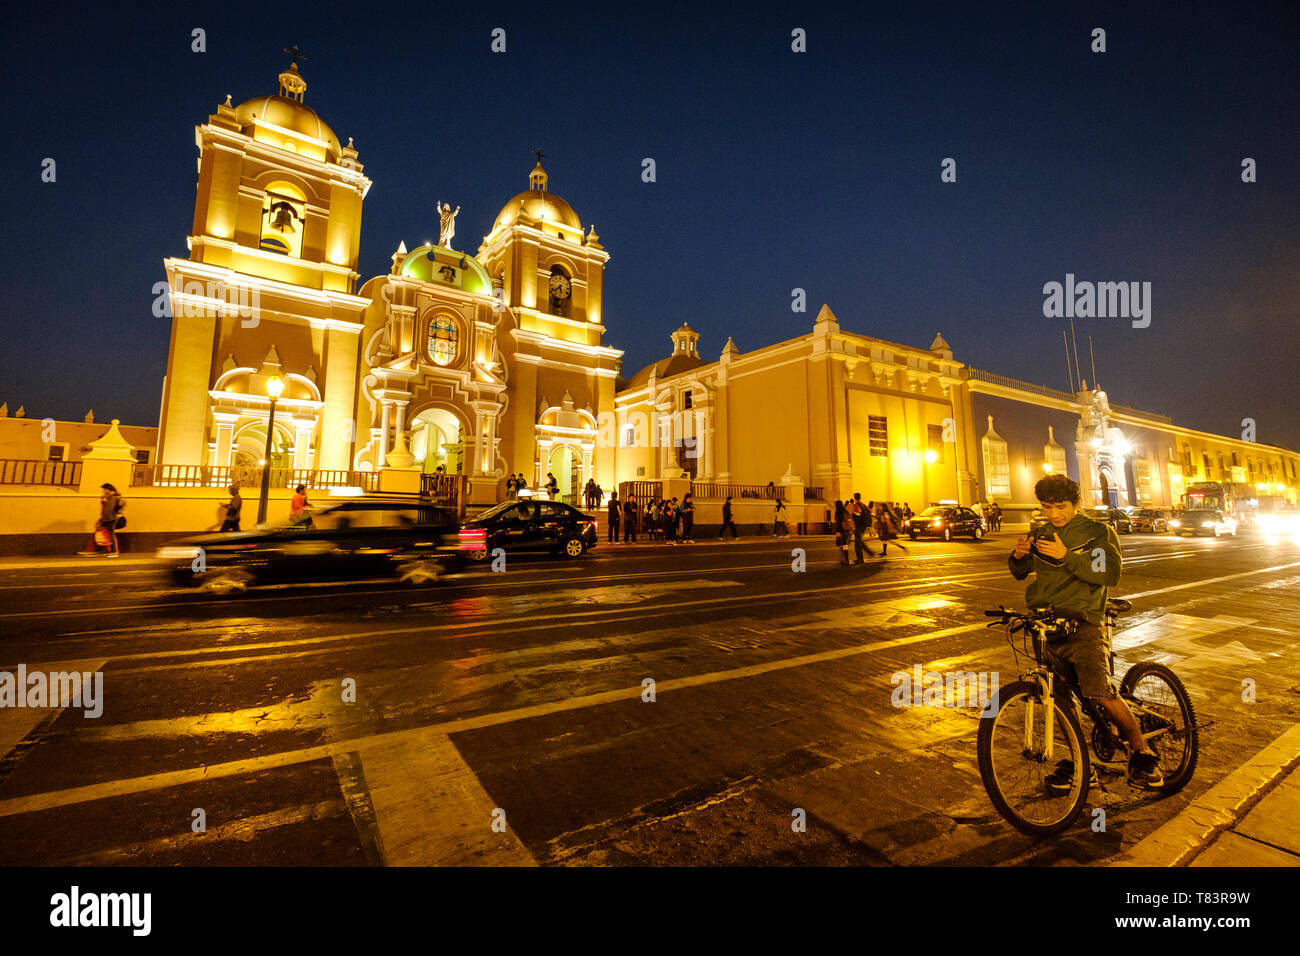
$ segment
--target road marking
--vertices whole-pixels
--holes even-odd
[[[0,707],[0,758],[6,757],[43,723],[47,726],[53,723],[66,707]],[[28,675],[38,672],[47,675],[53,672],[96,672],[102,669],[105,663],[102,659],[36,663],[26,663]],[[16,688],[16,693],[25,696],[29,688]],[[16,667],[2,668],[14,673]]]
[[[504,814],[505,831],[492,832],[494,813],[498,808],[447,735],[430,728],[406,732],[402,736],[361,747],[358,753],[375,818],[384,864],[391,866],[536,866],[535,860],[509,826],[509,813]]]
[[[817,597],[827,593],[850,590],[857,592],[898,591],[951,585],[1001,575],[998,571],[931,579],[917,583],[893,583],[867,584],[861,582],[818,588],[787,594],[753,595],[735,595],[712,599],[697,599],[637,608],[617,609],[607,608],[558,614],[554,612],[503,618],[493,618],[446,624],[422,624],[341,634],[331,634],[271,642],[125,654],[109,657],[110,662],[199,656],[205,654],[244,654],[243,658],[217,657],[188,664],[165,665],[148,670],[236,663],[260,659],[275,659],[278,655],[247,655],[250,650],[303,647],[312,645],[379,638],[410,633],[433,634],[463,631],[490,630],[495,631],[526,624],[534,624],[536,628],[573,626],[572,619],[587,619],[599,617],[610,623],[641,618],[650,615],[658,616],[668,611],[685,608],[699,610],[711,605],[741,604],[752,605],[770,604]]]
[[[639,685],[454,720],[415,729],[406,729],[335,741],[327,744],[212,765],[170,771],[0,800],[0,818],[114,797],[252,773],[323,759],[330,759],[340,754],[389,746],[413,739],[424,740],[427,735],[450,735],[607,704],[640,699],[644,689]],[[658,681],[656,689],[658,694],[762,675],[786,669],[827,662],[984,629],[983,621],[922,634],[836,649],[722,671]],[[390,799],[397,800],[400,794],[394,792]]]
[[[1163,594],[1242,578],[1258,574],[1290,569],[1296,567],[1300,567],[1300,562],[1293,562],[1288,564],[1280,565],[1195,581],[1137,593],[1123,595],[1121,599],[1134,600],[1154,595]]]

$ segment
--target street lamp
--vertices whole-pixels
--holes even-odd
[[[283,380],[277,376],[273,376],[266,382],[266,388],[270,401],[263,470],[257,522],[259,526],[265,524],[267,517],[270,482],[270,474],[272,455],[272,439],[276,401],[283,392],[284,384]]]

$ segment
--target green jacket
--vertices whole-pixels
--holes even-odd
[[[1101,626],[1109,587],[1118,584],[1122,568],[1118,539],[1112,527],[1078,514],[1061,530],[1048,525],[1037,530],[1033,537],[1050,540],[1057,533],[1069,551],[1059,563],[1039,555],[1036,549],[1020,560],[1011,555],[1008,560],[1011,572],[1017,580],[1024,580],[1032,570],[1037,575],[1026,591],[1026,604],[1030,607],[1053,606],[1056,610],[1079,612],[1092,624]]]

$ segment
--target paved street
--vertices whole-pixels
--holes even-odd
[[[1300,666],[1294,622],[1300,611],[1300,545],[1250,537],[1216,540],[1125,535],[1122,595],[1135,601],[1117,636],[1118,672],[1141,658],[1168,662],[1186,682],[1206,729],[1196,779],[1181,793],[1160,801],[1116,783],[1090,800],[1107,811],[1104,833],[1090,829],[1091,813],[1061,839],[1036,843],[1005,824],[989,804],[975,762],[975,707],[894,707],[895,671],[996,672],[1005,685],[1020,672],[1000,630],[985,629],[984,608],[1023,601],[1004,561],[1015,534],[1005,532],[982,543],[918,542],[863,567],[843,567],[829,537],[600,547],[578,561],[512,558],[503,574],[477,570],[419,590],[387,582],[258,590],[230,599],[170,589],[146,560],[8,560],[0,564],[0,669],[104,671],[103,715],[91,720],[79,709],[0,709],[0,864],[570,864],[1097,864],[1114,860],[1296,723],[1300,712]],[[806,571],[791,570],[795,548],[806,549]],[[1254,681],[1254,703],[1242,700],[1245,679]]]

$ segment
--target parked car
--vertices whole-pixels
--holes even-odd
[[[1157,509],[1134,509],[1130,514],[1133,531],[1137,532],[1164,533],[1169,530],[1169,520],[1165,512]]]
[[[201,586],[218,594],[239,591],[258,583],[357,579],[394,576],[410,584],[428,584],[462,562],[467,551],[482,547],[482,534],[463,535],[456,514],[444,508],[402,500],[367,499],[345,502],[313,512],[309,524],[286,524],[255,530],[194,536],[170,543],[157,552],[176,584]]]
[[[467,554],[472,560],[485,560],[497,547],[509,552],[551,552],[575,558],[598,544],[596,521],[570,505],[561,502],[535,499],[526,501],[506,501],[464,523],[464,531],[481,534],[481,545]]]
[[[982,539],[986,529],[984,519],[972,509],[958,506],[933,506],[907,520],[904,529],[913,541],[922,535],[940,537],[949,542],[954,536],[967,535],[977,541]]]
[[[1086,517],[1111,525],[1117,533],[1133,533],[1133,524],[1128,514],[1118,508],[1097,508],[1095,509],[1082,509]]]
[[[1235,537],[1237,532],[1237,523],[1235,519],[1221,511],[1209,509],[1192,509],[1184,511],[1176,518],[1170,520],[1169,524],[1174,533],[1180,536],[1189,533],[1195,536],[1211,534],[1217,538],[1224,533]]]

